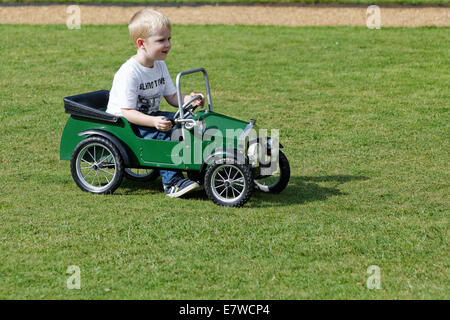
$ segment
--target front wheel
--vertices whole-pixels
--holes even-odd
[[[253,180],[252,173],[248,165],[238,164],[233,160],[227,159],[222,159],[213,163],[208,169],[205,175],[204,184],[206,193],[213,202],[218,205],[233,207],[241,207],[250,199],[253,189]]]
[[[277,169],[273,174],[274,175],[269,176],[259,179],[254,180],[255,185],[260,191],[268,193],[272,193],[277,194],[284,190],[287,186],[290,179],[290,167],[289,162],[287,158],[281,150],[279,152],[279,159]]]
[[[72,176],[77,185],[84,191],[99,194],[113,193],[121,183],[123,177],[124,167],[122,158],[116,146],[110,141],[102,137],[92,136],[81,141],[76,147],[71,158],[71,170]]]

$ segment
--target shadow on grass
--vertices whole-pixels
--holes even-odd
[[[338,186],[349,181],[358,181],[368,180],[369,178],[363,176],[341,175],[331,175],[327,176],[315,176],[311,177],[305,176],[291,177],[289,184],[286,189],[279,194],[271,194],[255,191],[252,197],[252,207],[278,206],[282,206],[294,204],[300,204],[317,201],[323,201],[332,196],[340,196],[348,194],[339,190]],[[320,183],[327,183],[327,186],[320,185]]]
[[[143,181],[144,182],[129,180],[124,177],[121,184],[119,188],[116,192],[120,192],[121,195],[136,195],[142,193],[142,192],[154,194],[163,192],[161,180],[160,176],[156,180],[147,182]]]
[[[346,195],[347,193],[340,191],[338,187],[345,182],[369,180],[364,176],[340,175],[330,175],[328,176],[292,176],[288,186],[284,191],[279,194],[271,194],[260,192],[255,190],[252,195],[249,206],[254,207],[281,206],[296,204],[300,204],[317,201],[322,201],[333,196],[337,196]],[[161,181],[159,177],[157,180],[150,182],[137,182],[124,179],[121,185],[122,194],[135,195],[140,193],[144,190],[154,193],[162,192]],[[184,196],[183,199],[188,200],[190,199],[210,201],[204,190],[198,190]],[[327,186],[319,185],[326,182]]]

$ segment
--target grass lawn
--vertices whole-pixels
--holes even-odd
[[[68,0],[0,0],[0,3],[51,3],[49,2],[58,3],[120,3],[141,4],[145,5],[155,3],[202,3],[206,4],[227,3],[247,3],[251,4],[258,3],[264,4],[265,3],[279,3],[283,4],[298,3],[311,4],[326,3],[357,4],[365,4],[369,5],[376,4],[387,4],[410,5],[424,5],[439,4],[448,5],[448,0],[219,0],[221,1],[213,0],[76,0],[72,1]]]
[[[0,133],[0,243],[0,299],[204,299],[407,299],[448,299],[450,295],[449,270],[449,74],[450,28],[386,28],[371,30],[361,27],[327,27],[173,26],[173,48],[166,62],[173,79],[179,71],[201,66],[209,72],[215,110],[245,120],[255,118],[260,128],[280,128],[280,139],[291,165],[291,183],[280,196],[255,193],[245,207],[237,209],[216,206],[200,191],[184,199],[168,199],[162,192],[160,181],[147,185],[125,180],[113,196],[97,196],[82,192],[73,182],[68,161],[59,161],[59,141],[67,116],[64,112],[62,97],[110,87],[115,70],[134,52],[125,25],[101,26],[84,26],[79,30],[70,30],[61,25],[33,26],[1,24]],[[381,272],[381,290],[370,290],[366,287],[367,267],[378,265]],[[81,268],[81,290],[68,290],[66,270],[72,264]],[[201,90],[201,75],[188,81],[184,91]]]

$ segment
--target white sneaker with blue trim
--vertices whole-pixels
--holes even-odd
[[[200,187],[198,183],[190,180],[188,179],[181,179],[169,186],[164,185],[164,192],[165,192],[167,196],[174,198],[179,197],[189,192],[197,189]]]

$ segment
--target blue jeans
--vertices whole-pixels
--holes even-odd
[[[147,127],[143,126],[133,125],[137,130],[140,137],[146,139],[154,139],[159,140],[170,141],[172,132],[177,127],[175,126],[170,130],[166,132],[162,132],[158,130],[154,127]],[[181,172],[169,170],[160,169],[160,174],[162,178],[162,183],[165,185],[169,185],[173,182],[179,179],[184,177]],[[170,119],[173,119],[175,113],[162,111],[158,111],[151,114],[153,116],[164,116]]]

